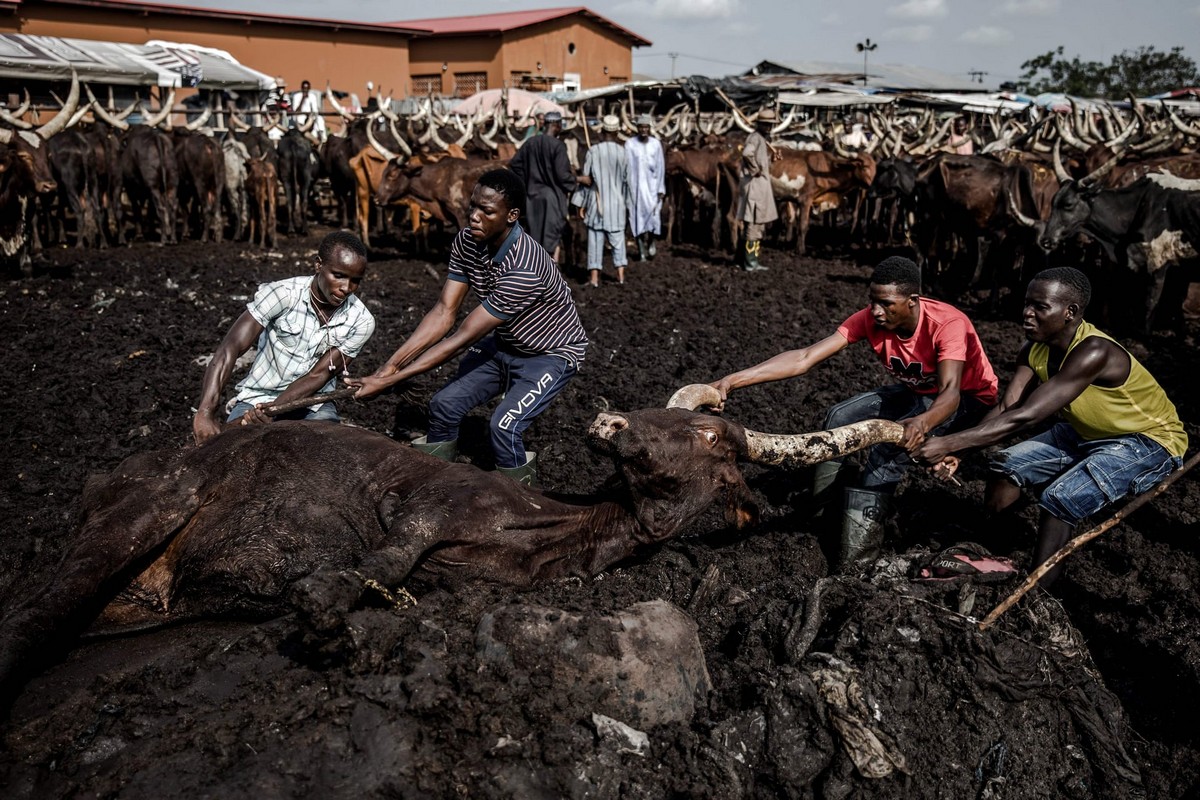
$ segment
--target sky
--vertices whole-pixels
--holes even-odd
[[[967,78],[970,71],[985,72],[981,82],[991,88],[1020,76],[1022,62],[1062,45],[1066,56],[1106,62],[1123,50],[1149,45],[1164,51],[1180,45],[1188,57],[1200,62],[1200,0],[954,0],[696,0],[592,0],[584,4],[593,11],[653,42],[653,46],[634,49],[634,73],[659,78],[690,74],[717,75],[740,74],[762,60],[862,62],[855,45],[868,39],[879,46],[867,56],[871,62],[920,66]],[[338,4],[322,0],[172,0],[178,5],[371,22],[570,6],[570,0],[453,0],[435,5],[414,0],[347,0]]]

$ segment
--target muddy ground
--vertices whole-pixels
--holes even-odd
[[[745,467],[763,510],[761,526],[739,536],[710,513],[686,535],[597,577],[518,591],[483,586],[452,596],[436,587],[412,585],[418,605],[398,611],[379,605],[357,611],[342,636],[317,640],[293,615],[267,621],[214,620],[124,637],[90,640],[63,654],[63,642],[45,643],[55,662],[29,684],[1,726],[0,781],[5,797],[756,797],[1176,797],[1200,794],[1200,547],[1200,483],[1192,477],[1075,556],[1054,592],[1023,603],[993,634],[977,634],[968,617],[984,614],[1010,587],[932,588],[911,585],[902,574],[909,557],[970,539],[1027,564],[1035,509],[1010,530],[988,530],[980,512],[982,474],[977,457],[966,465],[961,489],[915,474],[903,485],[885,545],[891,556],[871,571],[827,580],[836,538],[804,509],[804,476]],[[6,606],[52,571],[76,523],[79,493],[89,473],[110,470],[131,453],[187,444],[202,372],[198,358],[211,353],[258,283],[307,272],[316,236],[269,255],[237,245],[128,248],[85,254],[60,249],[30,278],[7,276],[0,285],[0,321],[10,378],[0,400],[4,437],[0,596]],[[862,304],[873,253],[846,252],[831,261],[767,251],[768,272],[748,275],[686,247],[630,269],[628,285],[588,290],[579,274],[569,276],[592,343],[583,371],[526,436],[548,490],[571,494],[599,492],[612,469],[584,446],[583,432],[598,410],[660,406],[678,385],[705,380],[824,335]],[[480,617],[513,604],[549,606],[593,618],[653,599],[669,600],[695,618],[711,683],[690,721],[647,727],[648,746],[638,754],[598,730],[593,712],[613,714],[610,702],[537,667],[502,669],[482,665],[475,652]],[[859,344],[804,379],[740,391],[726,414],[759,431],[813,430],[831,403],[879,383],[882,372]],[[358,369],[371,370],[398,345],[437,295],[445,267],[401,252],[378,251],[361,293],[380,323]],[[1162,334],[1124,341],[1168,388],[1196,442],[1195,343],[1184,335]],[[423,432],[423,403],[450,373],[447,368],[412,385],[408,397],[345,406],[348,421],[406,439]],[[1010,308],[1003,317],[972,313],[1003,380],[1022,338]],[[463,453],[480,467],[490,467],[481,411],[463,431]],[[850,753],[863,741],[878,743],[888,775],[871,778]],[[831,680],[852,695],[844,709],[829,692]]]

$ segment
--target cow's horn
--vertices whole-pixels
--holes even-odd
[[[304,134],[308,133],[314,128],[316,121],[316,115],[309,113],[304,123],[296,126],[297,130]]]
[[[129,126],[123,119],[109,113],[97,100],[89,87],[85,87],[88,98],[91,103],[94,115],[112,127],[121,130],[128,130]]]
[[[1016,221],[1023,226],[1032,228],[1037,226],[1037,221],[1025,215],[1019,207],[1017,199],[1011,191],[1006,191],[1007,199],[1010,212]]]
[[[1072,178],[1063,165],[1060,152],[1062,139],[1055,140],[1053,149],[1052,160],[1055,174],[1060,183],[1065,183],[1072,180]]]
[[[201,114],[195,121],[185,123],[185,129],[189,131],[197,131],[206,124],[212,115],[212,111],[211,107],[205,107]]]
[[[1125,154],[1124,149],[1119,149],[1106,161],[1091,173],[1079,181],[1079,185],[1085,187],[1091,187],[1097,185],[1117,164]]]
[[[49,121],[35,131],[44,139],[48,139],[65,129],[70,121],[77,107],[80,93],[80,86],[77,74],[72,69],[72,77],[71,88],[67,98],[60,111]]]
[[[775,466],[790,467],[810,465],[831,460],[880,443],[898,443],[904,440],[904,428],[899,423],[881,419],[871,419],[829,430],[800,434],[768,434],[746,429],[747,459],[755,463]]]
[[[406,156],[411,156],[412,152],[405,139],[396,128],[394,121],[389,120],[388,124],[391,132],[396,140],[400,148]]]
[[[344,119],[350,121],[354,119],[353,115],[345,111],[337,101],[332,92],[331,85],[327,82],[326,89],[323,96],[329,103],[332,108]]]
[[[0,128],[0,144],[8,145],[12,140],[15,135],[15,133],[11,130]]]
[[[1164,104],[1164,106],[1172,123],[1180,133],[1196,137],[1200,137],[1200,127],[1190,125],[1185,122],[1178,116],[1173,108]]]
[[[20,118],[27,112],[31,104],[31,100],[28,89],[24,89],[25,98],[23,103],[14,111],[9,111],[8,109],[0,107],[0,119],[14,127],[23,130],[31,130],[35,125]]]
[[[174,104],[175,92],[174,87],[171,87],[166,98],[162,104],[158,112],[144,121],[143,124],[151,128],[156,127],[164,122],[168,117],[172,111]]]
[[[66,127],[69,128],[73,127],[78,124],[83,117],[92,109],[92,103],[89,102],[79,106],[71,118]]]
[[[694,410],[702,406],[720,407],[723,402],[719,391],[713,386],[706,384],[693,384],[682,387],[674,393],[667,403],[667,408],[680,408],[688,410]]]
[[[374,149],[389,162],[398,158],[398,156],[380,144],[374,135],[373,130],[373,124],[366,125],[367,133],[367,137],[369,142]]]

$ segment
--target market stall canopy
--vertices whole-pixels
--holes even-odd
[[[0,37],[0,78],[24,81],[36,80],[57,81],[69,80],[73,69],[84,82],[121,85],[243,90],[268,90],[276,87],[273,77],[241,65],[224,51],[187,44],[164,42],[150,42],[142,45],[89,40],[2,33]]]

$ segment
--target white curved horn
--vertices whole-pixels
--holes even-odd
[[[166,99],[158,112],[144,121],[143,124],[149,127],[155,127],[163,123],[168,117],[172,111],[174,105],[175,93],[174,86],[169,91]]]
[[[747,459],[755,463],[775,466],[790,467],[810,465],[827,461],[882,443],[898,443],[904,440],[904,427],[897,422],[881,419],[870,419],[825,431],[800,434],[768,434],[746,429]]]
[[[8,109],[0,107],[0,118],[7,123],[15,128],[23,130],[29,130],[33,128],[33,124],[20,118],[27,112],[31,104],[31,99],[27,88],[24,91],[24,102],[16,109],[10,112]]]
[[[397,159],[398,156],[380,144],[374,135],[373,130],[373,125],[368,124],[366,129],[368,141],[375,150],[389,162]]]
[[[44,139],[48,139],[65,129],[72,118],[77,108],[80,94],[80,86],[77,74],[72,69],[72,77],[71,88],[67,98],[59,112],[48,122],[36,129],[36,133]]]

